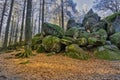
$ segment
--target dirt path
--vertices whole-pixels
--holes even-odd
[[[14,56],[15,52],[12,53],[0,54],[0,80],[120,80],[120,61],[108,61],[93,59],[91,59],[87,61],[83,61],[69,58],[61,55],[47,56],[44,54],[39,54],[36,56],[32,56],[31,58],[25,59],[18,59],[14,58]]]

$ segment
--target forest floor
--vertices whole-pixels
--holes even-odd
[[[69,58],[65,56],[59,55],[61,54],[51,56],[47,56],[44,54],[38,54],[35,56],[29,57],[31,58],[21,59],[15,58],[14,56],[16,52],[10,52],[12,53],[8,53],[0,54],[0,80],[120,80],[120,61],[110,61],[94,59],[90,59],[86,61]]]

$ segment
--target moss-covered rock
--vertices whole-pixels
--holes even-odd
[[[63,37],[61,40],[61,44],[65,45],[66,46],[70,45],[70,44],[74,43],[74,39],[70,37]]]
[[[84,31],[79,33],[79,37],[77,38],[86,38],[87,39],[91,34],[88,32]]]
[[[105,18],[108,22],[112,22],[115,21],[116,17],[120,15],[120,12],[113,14]]]
[[[98,32],[92,33],[88,39],[88,44],[93,45],[104,45],[108,36],[107,37],[107,32],[103,29],[99,29],[101,30],[96,31]]]
[[[38,37],[33,37],[32,40],[32,45],[39,44],[43,43],[42,42],[42,38]]]
[[[110,40],[111,42],[119,47],[120,41],[120,32],[116,33],[110,36]]]
[[[84,60],[88,59],[88,56],[86,52],[76,44],[72,44],[66,47],[66,51],[65,55],[70,57],[73,58]]]
[[[96,57],[100,59],[111,60],[120,60],[120,51],[117,47],[109,45],[105,45],[105,46],[98,47],[94,52]]]
[[[74,19],[72,19],[72,18],[68,20],[67,25],[67,30],[73,27],[77,26],[77,25]]]
[[[97,44],[97,40],[99,39],[93,37],[89,37],[88,40],[88,44],[91,45],[96,45]]]
[[[62,37],[64,34],[64,29],[63,31],[62,27],[59,26],[54,24],[48,23],[47,22],[43,24],[43,29],[42,29],[45,35],[51,35],[59,37]]]
[[[108,36],[109,36],[115,33],[115,30],[113,25],[111,24],[113,23],[108,23],[106,30],[108,34]]]
[[[107,25],[107,22],[103,20],[101,20],[101,21],[93,25],[92,29],[91,27],[91,32],[95,32],[101,29],[106,29]]]
[[[40,44],[37,48],[36,52],[39,53],[45,52],[45,50],[43,46],[41,45]]]
[[[79,33],[79,29],[75,27],[73,27],[71,28],[65,32],[65,35],[69,37],[73,37],[75,40],[77,38]]]
[[[42,46],[44,47],[45,51],[50,52],[60,52],[61,48],[61,43],[59,38],[54,36],[46,36],[42,41]]]
[[[78,38],[76,41],[76,43],[80,46],[86,46],[88,43],[87,39],[83,37],[84,38]]]

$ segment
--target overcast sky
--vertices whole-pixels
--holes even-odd
[[[77,3],[77,9],[82,9],[84,7],[88,7],[88,9],[92,8],[93,5],[93,1],[95,0],[72,0]]]

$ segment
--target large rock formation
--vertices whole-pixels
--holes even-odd
[[[120,16],[117,16],[117,17],[113,23],[114,24],[112,24],[115,31],[116,32],[120,32]]]
[[[120,44],[119,46],[120,42],[120,32],[116,33],[110,36],[110,41],[114,44],[120,48]]]
[[[59,37],[62,37],[64,34],[64,29],[63,31],[62,27],[59,26],[54,24],[48,23],[44,23],[42,27],[42,32],[43,30],[44,35],[51,35]]]
[[[98,23],[100,20],[100,18],[96,13],[95,14],[91,8],[85,16],[83,20],[83,24],[87,32],[88,30],[91,31],[91,27],[92,28],[94,24]]]
[[[73,20],[72,18],[68,20],[67,25],[67,30],[74,27],[83,29],[85,28],[82,28],[82,24],[80,23],[76,23],[74,19]]]

